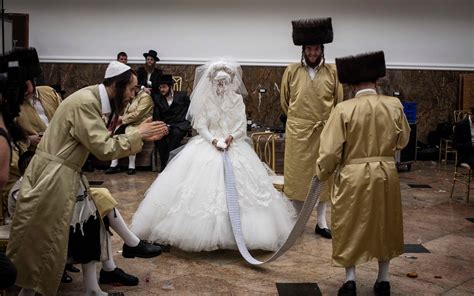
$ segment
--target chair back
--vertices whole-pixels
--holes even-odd
[[[468,110],[455,110],[454,113],[454,122],[457,122],[464,119],[469,115],[472,113]]]
[[[173,91],[181,91],[182,89],[182,77],[180,76],[172,76],[173,82]]]
[[[275,140],[277,136],[274,132],[258,132],[252,134],[251,137],[254,147],[256,153],[263,162],[265,162],[274,172],[276,167],[275,162]]]

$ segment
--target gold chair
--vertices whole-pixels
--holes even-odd
[[[457,122],[465,118],[472,113],[468,110],[455,110],[454,113],[454,122]]]
[[[458,182],[466,186],[466,202],[469,203],[469,198],[471,186],[471,181],[473,177],[473,172],[470,166],[466,163],[461,163],[460,166],[455,166],[454,176],[453,181],[450,198],[452,199],[453,198],[453,194],[456,182]]]
[[[173,82],[173,91],[181,91],[182,89],[182,77],[180,76],[172,76]]]
[[[454,158],[454,162],[456,166],[457,162],[457,150],[453,148],[453,143],[452,139],[442,138],[440,139],[439,154],[439,163],[443,163],[443,161],[446,165],[448,158],[448,154],[453,154]]]
[[[276,158],[275,154],[276,140],[278,137],[278,135],[272,132],[257,132],[250,135],[253,142],[255,152],[263,162],[267,164],[270,169],[269,176],[271,177],[273,185],[278,191],[283,192],[284,182],[284,176],[275,174],[276,166]]]

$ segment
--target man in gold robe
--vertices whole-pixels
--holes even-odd
[[[311,19],[293,21],[293,41],[295,45],[302,45],[302,53],[301,62],[289,65],[284,72],[281,85],[281,105],[284,112],[287,116],[285,142],[284,175],[284,192],[293,202],[296,209],[300,211],[310,186],[311,180],[315,173],[316,167],[316,161],[319,155],[320,135],[324,125],[335,105],[343,99],[343,89],[338,80],[335,66],[326,64],[324,56],[324,44],[333,42],[333,34],[331,18]],[[317,211],[317,224],[315,228],[315,233],[329,239],[332,237],[326,221],[326,202],[330,199],[328,190],[321,196]]]
[[[164,123],[147,120],[131,133],[115,136],[110,135],[101,117],[115,111],[118,115],[134,95],[137,84],[136,74],[130,67],[114,60],[107,68],[103,84],[82,88],[73,94],[59,106],[37,148],[36,152],[25,173],[12,225],[7,254],[18,269],[17,285],[22,287],[21,295],[32,295],[36,292],[45,295],[55,295],[57,291],[66,261],[70,225],[77,197],[88,196],[89,188],[87,180],[81,173],[81,168],[90,152],[102,160],[110,160],[139,152],[144,141],[154,141],[161,138],[168,132]],[[95,261],[82,265],[84,282],[89,280],[97,282]],[[105,295],[96,284],[97,290],[89,291],[86,287],[86,293]],[[94,274],[86,273],[86,269]]]
[[[385,76],[385,64],[384,53],[378,52],[336,59],[336,64],[340,81],[351,85],[355,94],[354,98],[338,104],[333,111],[322,132],[321,137],[326,140],[321,142],[317,164],[317,175],[320,180],[327,180],[335,171],[332,198],[333,264],[346,267],[346,279],[339,291],[339,295],[356,295],[355,266],[377,258],[379,265],[379,272],[374,287],[375,295],[389,295],[390,289],[388,270],[390,259],[403,254],[403,228],[401,196],[399,178],[394,158],[395,152],[406,146],[409,140],[410,128],[403,111],[402,105],[397,98],[380,95],[376,93],[376,79]]]
[[[119,116],[118,121],[119,126],[115,132],[115,134],[119,134],[130,131],[132,129],[138,126],[148,118],[153,115],[153,110],[154,106],[152,97],[144,90],[140,90],[136,97],[126,106],[123,116]],[[136,173],[135,168],[135,164],[136,154],[128,155],[129,161],[127,175],[133,175]],[[111,174],[120,172],[120,168],[118,167],[119,161],[118,159],[113,159],[110,166],[106,171],[106,174]]]
[[[30,146],[28,149],[35,150],[40,141],[43,134],[51,121],[54,114],[61,102],[61,97],[52,87],[46,86],[34,86],[33,83],[34,91],[25,95],[24,102],[21,106],[20,113],[17,118],[17,122],[26,134],[27,134]]]

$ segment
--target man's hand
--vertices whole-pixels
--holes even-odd
[[[152,121],[152,117],[148,117],[138,128],[138,130],[141,136],[143,141],[154,141],[159,140],[168,134],[168,128],[164,122],[158,121]]]
[[[146,93],[150,95],[151,94],[151,90],[153,89],[145,87],[144,90]]]
[[[41,139],[41,136],[39,135],[30,135],[29,134],[28,139],[30,143],[31,144],[35,146],[37,146],[39,143]]]

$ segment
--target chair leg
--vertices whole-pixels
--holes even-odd
[[[451,200],[453,198],[453,194],[455,186],[456,180],[456,173],[455,171],[454,175],[452,187],[450,196]]]

